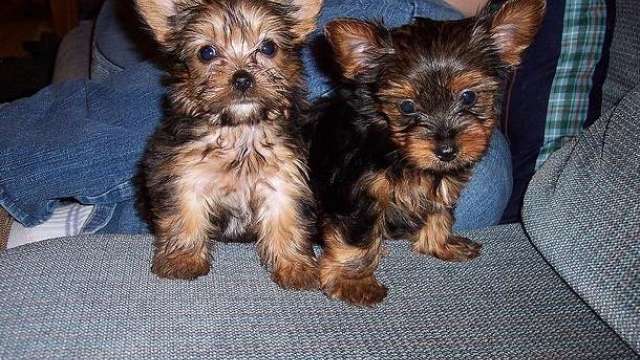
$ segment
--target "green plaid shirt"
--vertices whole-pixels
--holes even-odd
[[[605,0],[566,0],[563,31],[561,42],[562,47],[549,99],[543,145],[537,160],[536,168],[540,167],[552,153],[581,132],[586,119],[589,106],[589,97],[592,84],[592,77],[597,64],[601,58],[606,29],[607,6]]]

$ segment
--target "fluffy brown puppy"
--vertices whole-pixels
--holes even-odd
[[[379,23],[350,19],[340,19],[327,24],[325,32],[342,72],[344,86],[340,92],[344,105],[325,112],[318,123],[311,151],[312,176],[323,214],[324,252],[320,261],[321,288],[328,296],[359,305],[372,305],[383,300],[388,290],[373,276],[380,260],[383,238],[406,237],[412,241],[414,251],[448,261],[466,261],[479,255],[480,245],[452,233],[453,211],[461,191],[470,178],[473,167],[485,154],[498,117],[508,72],[519,64],[522,52],[529,46],[543,18],[545,4],[544,0],[508,0],[503,5],[491,4],[479,17],[460,21],[440,22],[418,18],[412,24],[389,30]]]
[[[168,115],[150,141],[143,162],[144,184],[150,206],[150,213],[156,238],[152,272],[163,278],[191,279],[207,274],[210,268],[210,253],[214,241],[256,241],[260,258],[272,272],[273,281],[285,288],[309,289],[318,287],[318,268],[310,240],[314,226],[314,200],[308,183],[307,150],[301,139],[298,126],[307,106],[300,51],[304,39],[314,29],[322,0],[136,0],[138,9],[167,56],[170,90],[168,96]]]

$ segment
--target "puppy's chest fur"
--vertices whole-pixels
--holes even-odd
[[[278,207],[289,206],[287,200],[300,196],[305,187],[306,169],[305,165],[290,141],[275,124],[261,124],[214,128],[198,139],[178,147],[174,171],[178,178],[178,188],[192,193],[201,199],[205,199],[216,212],[214,216],[221,227],[227,240],[235,241],[249,231],[256,221],[269,211],[275,211]]]
[[[430,214],[453,208],[468,177],[464,174],[448,175],[431,174],[417,171],[408,171],[400,176],[391,175],[384,171],[366,174],[362,179],[363,183],[369,194],[374,200],[384,218],[384,223],[390,236],[404,235],[416,231],[424,224],[425,220]]]

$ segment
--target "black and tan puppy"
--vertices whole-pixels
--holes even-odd
[[[380,259],[383,238],[406,236],[412,241],[414,251],[448,261],[466,261],[479,255],[480,245],[452,233],[453,211],[461,191],[469,179],[474,165],[485,155],[497,119],[509,70],[518,65],[522,53],[532,41],[544,14],[544,0],[509,0],[495,11],[486,10],[477,18],[451,22],[439,22],[417,18],[412,24],[389,30],[377,23],[350,19],[335,20],[327,25],[325,34],[334,51],[345,82],[341,94],[347,106],[337,107],[323,115],[318,124],[311,152],[312,175],[324,218],[323,228],[324,252],[320,261],[321,288],[328,296],[359,305],[369,305],[380,302],[388,290],[373,277]]]
[[[194,279],[209,272],[212,241],[256,241],[260,258],[272,272],[273,281],[285,288],[318,288],[318,268],[310,240],[314,226],[314,201],[308,182],[307,152],[296,128],[307,105],[300,49],[305,38],[315,27],[322,0],[137,0],[137,8],[168,57],[170,86],[168,115],[150,142],[143,161],[145,184],[156,240],[152,271],[162,278]]]

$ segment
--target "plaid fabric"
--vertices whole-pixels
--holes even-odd
[[[592,77],[597,64],[601,56],[606,30],[607,5],[605,0],[566,0],[563,33],[561,42],[562,48],[550,94],[545,125],[544,141],[536,163],[537,170],[551,154],[565,143],[579,134],[583,128],[589,107],[589,98],[592,85]]]

